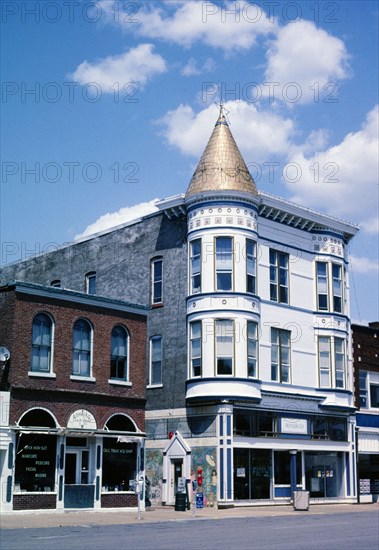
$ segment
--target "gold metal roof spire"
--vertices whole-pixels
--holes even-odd
[[[186,193],[186,198],[208,191],[237,191],[258,195],[257,189],[230,130],[224,110],[224,106],[221,102],[219,105],[219,115],[215,127],[192,178]]]

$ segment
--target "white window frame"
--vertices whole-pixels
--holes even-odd
[[[233,291],[234,285],[234,238],[230,236],[226,235],[222,235],[215,237],[214,246],[215,254],[214,258],[215,264],[215,290],[218,292],[228,292]],[[230,275],[230,288],[222,289],[224,288],[219,288],[218,279],[218,275]],[[228,263],[227,258],[229,255],[229,250],[227,253],[226,250],[228,249],[218,248],[218,246],[221,242],[228,240],[231,242],[230,253],[231,257],[230,262],[230,267],[227,266]]]
[[[273,249],[269,249],[270,278],[270,300],[278,303],[289,304],[290,300],[289,291],[289,255],[290,254]],[[286,276],[286,284],[281,284],[281,274],[284,272]],[[285,289],[286,293],[286,300],[282,300],[282,289]],[[281,260],[284,257],[286,265],[282,267]],[[274,256],[274,261],[272,261],[272,256]]]
[[[148,387],[162,387],[163,383],[163,340],[161,335],[155,335],[150,337],[149,344],[149,376]],[[160,381],[153,381],[153,364],[154,342],[160,342],[160,360],[155,362],[160,364]]]
[[[329,311],[341,314],[344,314],[344,295],[345,273],[344,266],[339,263],[322,260],[316,260],[316,307],[317,311]],[[326,307],[320,307],[320,296],[326,296]],[[325,265],[325,274],[319,274],[319,266]],[[325,291],[321,292],[322,287],[326,287]],[[336,269],[338,271],[338,275],[336,278]],[[336,304],[338,299],[340,306]]]
[[[317,347],[318,345],[318,371],[319,387],[322,388],[345,389],[346,387],[347,364],[346,349],[346,341],[344,338],[332,336],[318,336]],[[328,384],[322,383],[322,372],[328,373]],[[337,367],[339,364],[338,357],[342,358],[342,369]],[[342,344],[342,351],[337,350],[337,345]],[[322,350],[321,344],[325,344],[326,349]],[[342,372],[342,378],[338,374]],[[340,382],[342,380],[342,386]]]
[[[200,237],[199,239],[195,239],[189,243],[190,251],[190,294],[196,294],[201,293],[202,283],[201,278],[202,280],[201,266],[202,268],[202,243]],[[200,248],[200,252],[197,254],[194,253],[194,246],[199,244]],[[194,285],[194,281],[197,276],[199,279],[199,285],[197,286]],[[194,266],[197,261],[199,265],[198,270],[195,270]]]
[[[28,374],[31,376],[38,376],[42,377],[44,376],[48,377],[55,376],[53,373],[54,342],[55,324],[53,319],[51,315],[44,311],[40,311],[33,317],[32,326],[32,335],[31,350],[30,365],[30,369]],[[39,316],[46,316],[50,321],[50,345],[48,346],[34,344],[33,337],[33,328],[35,320]],[[48,369],[44,370],[38,369],[33,370],[32,366],[33,358],[33,349],[37,347],[40,349],[43,348],[48,348]]]
[[[97,275],[95,271],[90,271],[92,272],[88,272],[85,276],[85,290],[87,294],[92,295],[96,295],[97,277]],[[94,285],[94,289],[92,288]]]
[[[291,331],[275,327],[271,327],[271,381],[287,384],[291,384]],[[288,362],[285,361],[286,351],[288,349]],[[288,374],[287,381],[284,374],[285,370],[288,370]],[[288,346],[283,342],[286,337],[288,340]],[[274,367],[276,370],[276,377],[274,374]],[[276,355],[277,360],[274,359]],[[277,352],[275,355],[275,349]]]
[[[230,377],[234,376],[235,362],[235,327],[233,319],[216,319],[214,323],[215,345],[215,372],[216,376],[225,376]],[[231,360],[231,373],[218,373],[218,361],[223,358],[226,359]],[[225,344],[225,339],[231,339],[229,345],[231,349],[229,354],[220,353],[220,345]],[[226,327],[226,323],[230,324],[229,325],[229,330],[219,330],[222,326]]]
[[[246,292],[255,295],[257,292],[257,287],[256,266],[256,241],[250,239],[246,239]],[[248,251],[248,248],[251,244],[253,248],[253,252],[251,255]],[[253,285],[253,290],[249,290],[249,280],[251,280]]]
[[[198,320],[190,323],[189,330],[189,344],[190,374],[190,378],[198,378],[202,376],[202,320]],[[200,327],[200,335],[195,337],[193,333],[194,326]],[[200,350],[199,354],[195,354],[193,350],[196,344],[194,343],[200,344]],[[200,360],[200,367],[194,367],[194,362]],[[195,368],[199,368],[199,374],[195,374]]]
[[[371,410],[376,412],[379,411],[379,407],[373,407],[371,401],[371,386],[379,386],[379,373],[363,369],[359,369],[359,394],[360,392],[359,398],[361,398],[361,392],[366,392],[366,406],[362,406],[359,401],[359,407],[363,410],[368,412]],[[365,388],[361,387],[361,378],[365,377]]]
[[[247,353],[247,376],[250,378],[258,378],[258,326],[257,322],[253,321],[247,321],[246,329]],[[255,364],[253,368],[255,373],[251,374],[249,368],[250,362]],[[254,328],[254,335],[252,338],[250,334],[249,328]]]
[[[95,379],[92,377],[93,365],[93,327],[91,322],[87,319],[83,318],[78,318],[75,322],[72,329],[72,359],[71,374],[70,379],[75,380],[89,380],[93,381]],[[75,325],[79,322],[84,322],[89,326],[90,330],[90,350],[79,349],[81,350],[75,350],[74,345],[75,345],[74,340]],[[88,374],[82,374],[79,372],[74,372],[74,355],[77,351],[82,352],[89,352],[89,370]]]
[[[151,295],[151,305],[161,305],[163,302],[163,258],[161,257],[151,258],[151,290],[150,289]],[[156,272],[156,266],[159,262],[161,265],[161,273],[160,278]],[[160,296],[156,289],[157,287],[160,288]]]
[[[109,382],[112,383],[117,382],[121,383],[125,383],[129,381],[129,357],[130,337],[129,332],[123,325],[119,324],[114,326],[111,332],[111,343],[110,366],[110,373]],[[125,346],[125,350],[126,356],[119,355],[113,355],[112,352],[113,346],[112,348],[113,333],[115,329],[121,329],[124,331],[126,340]],[[124,358],[125,362],[125,377],[122,378],[118,377],[112,377],[112,361],[116,358]]]

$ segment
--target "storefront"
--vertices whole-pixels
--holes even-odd
[[[14,456],[13,509],[17,510],[28,509],[133,507],[137,507],[137,497],[133,487],[133,483],[144,478],[144,434],[138,431],[132,419],[125,414],[120,412],[110,416],[103,428],[99,429],[94,415],[86,409],[77,409],[70,416],[66,427],[60,427],[50,411],[40,408],[34,408],[24,414],[13,431],[15,450]]]

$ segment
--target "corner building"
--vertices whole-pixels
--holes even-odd
[[[355,416],[349,311],[348,245],[358,227],[258,190],[247,168],[222,110],[186,193],[158,202],[159,212],[55,251],[5,268],[1,277],[31,280],[44,284],[59,279],[63,286],[80,290],[87,276],[96,276],[96,294],[150,306],[147,322],[146,409],[146,475],[150,483],[150,498],[153,503],[174,504],[179,477],[185,477],[189,486],[199,466],[203,469],[204,504],[224,506],[289,502],[293,489],[309,489],[311,500],[352,502],[356,497],[355,444]]]

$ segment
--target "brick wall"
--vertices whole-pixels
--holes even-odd
[[[49,494],[39,493],[37,494],[30,495],[25,494],[19,495],[15,494],[13,497],[13,510],[26,510],[49,509],[56,509],[56,498],[57,498],[55,494]]]
[[[45,407],[53,413],[60,425],[65,426],[69,417],[73,411],[84,406],[95,416],[99,428],[103,428],[106,421],[110,416],[121,409],[135,420],[140,430],[144,431],[145,381],[146,373],[146,317],[126,312],[116,311],[106,308],[73,303],[53,298],[45,298],[18,293],[11,291],[0,292],[2,309],[0,338],[2,344],[8,347],[11,353],[8,380],[11,392],[11,401],[10,422],[15,423],[25,411],[33,407]],[[54,322],[53,370],[55,378],[29,376],[33,317],[40,312],[48,313]],[[86,318],[93,326],[93,375],[95,382],[71,380],[72,366],[72,331],[74,323],[78,318]],[[129,359],[129,379],[131,386],[109,384],[110,370],[111,334],[113,327],[118,323],[128,330],[130,336]]]
[[[355,405],[359,408],[359,370],[364,370],[368,371],[379,372],[379,323],[371,323],[370,326],[352,325],[353,356],[354,372],[355,400]]]
[[[108,494],[101,494],[101,507],[104,508],[133,507],[137,507],[138,503],[136,494],[123,494],[112,493]]]

